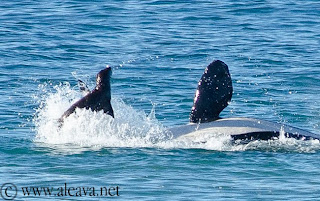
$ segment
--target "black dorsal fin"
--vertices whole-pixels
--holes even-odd
[[[229,72],[228,67],[225,63],[219,60],[215,60],[206,68],[198,84],[197,90],[195,96],[193,106],[190,115],[190,122],[196,123],[201,122],[206,122],[213,121],[219,119],[219,115],[222,110],[226,107],[231,100],[233,90],[231,77]]]

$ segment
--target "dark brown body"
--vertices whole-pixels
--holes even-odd
[[[95,89],[91,92],[72,105],[61,117],[58,122],[63,122],[65,118],[66,118],[75,111],[76,108],[83,108],[90,109],[93,111],[100,111],[102,110],[107,114],[113,117],[114,117],[114,115],[112,107],[110,102],[111,100],[111,89],[110,85],[111,69],[112,68],[108,67],[107,68],[101,71],[97,74],[97,84]]]

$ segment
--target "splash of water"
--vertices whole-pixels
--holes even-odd
[[[149,116],[145,112],[136,110],[117,97],[113,98],[111,102],[115,112],[115,118],[100,112],[94,112],[90,110],[82,109],[78,109],[65,120],[63,126],[59,128],[58,118],[69,108],[71,104],[81,98],[81,93],[77,90],[72,89],[68,83],[53,86],[54,91],[46,90],[51,85],[41,85],[40,88],[43,94],[37,97],[39,104],[34,120],[36,133],[34,141],[38,144],[58,147],[59,148],[65,148],[70,146],[77,147],[82,150],[87,148],[95,150],[106,147],[152,147],[168,149],[174,149],[178,148],[189,149],[205,149],[219,151],[239,151],[252,150],[281,151],[313,152],[320,149],[319,141],[315,140],[309,141],[304,141],[286,138],[283,130],[279,132],[284,134],[280,135],[279,139],[266,141],[254,141],[246,144],[234,143],[230,140],[230,136],[220,135],[213,135],[209,133],[204,135],[200,135],[194,139],[173,139],[172,135],[156,118],[154,104]]]
[[[88,147],[94,146],[109,147],[149,147],[159,142],[170,138],[165,129],[153,116],[148,116],[142,111],[137,111],[127,105],[119,98],[113,98],[112,103],[113,107],[116,112],[114,120],[110,115],[105,115],[102,111],[98,112],[79,108],[65,120],[63,126],[59,127],[58,119],[69,106],[81,97],[80,93],[70,88],[69,84],[61,85],[55,87],[56,93],[50,93],[43,98],[37,111],[37,114],[34,120],[36,127],[36,134],[35,141],[51,144],[70,144]]]

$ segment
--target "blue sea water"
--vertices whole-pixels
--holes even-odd
[[[205,67],[216,58],[228,64],[233,80],[234,92],[231,104],[222,112],[221,117],[253,117],[287,124],[320,134],[320,17],[320,3],[315,0],[304,1],[300,0],[284,1],[269,0],[239,1],[224,0],[215,2],[202,0],[192,1],[163,1],[159,0],[143,1],[129,0],[69,1],[45,0],[35,1],[3,0],[0,6],[0,184],[11,183],[18,187],[17,200],[98,200],[107,198],[118,200],[319,200],[320,194],[320,141],[277,140],[265,142],[257,141],[244,145],[233,145],[217,139],[204,144],[176,142],[169,139],[163,134],[166,128],[188,123],[188,118],[198,81]],[[111,125],[111,119],[100,113],[92,113],[88,111],[79,111],[79,116],[70,119],[63,131],[58,131],[55,121],[72,102],[81,96],[77,86],[78,77],[87,82],[90,88],[94,87],[96,74],[107,65],[113,66],[112,87],[113,104],[115,111],[115,122]],[[83,187],[120,186],[119,196],[110,197],[74,196],[24,196],[21,187],[59,187],[65,184],[72,187]]]

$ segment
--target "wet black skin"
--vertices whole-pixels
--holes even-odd
[[[190,115],[190,122],[195,123],[201,123],[213,121],[219,119],[219,115],[221,112],[228,104],[231,100],[233,90],[231,77],[229,72],[228,67],[225,63],[219,60],[215,60],[206,68],[204,73],[199,81],[192,109]]]
[[[82,98],[71,106],[61,117],[58,121],[62,123],[64,119],[74,112],[76,108],[83,108],[90,109],[93,111],[99,111],[103,110],[104,112],[105,113],[113,117],[114,117],[114,115],[112,107],[110,102],[111,100],[111,93],[110,80],[112,72],[111,68],[109,67],[108,67],[103,70],[102,70],[97,74],[96,85],[95,89]]]
[[[195,123],[201,123],[213,121],[220,119],[219,115],[221,112],[228,104],[231,100],[233,90],[231,77],[229,72],[228,67],[223,61],[215,60],[207,67],[198,84],[193,106],[191,110],[190,117],[190,122]],[[233,141],[241,140],[241,142],[245,143],[254,140],[268,140],[280,137],[280,131],[272,131],[272,129],[269,131],[254,132],[250,132],[243,134],[239,134],[231,135]],[[285,135],[287,137],[294,138],[300,140],[320,139],[318,135],[308,132],[308,134],[291,133],[286,132]]]

